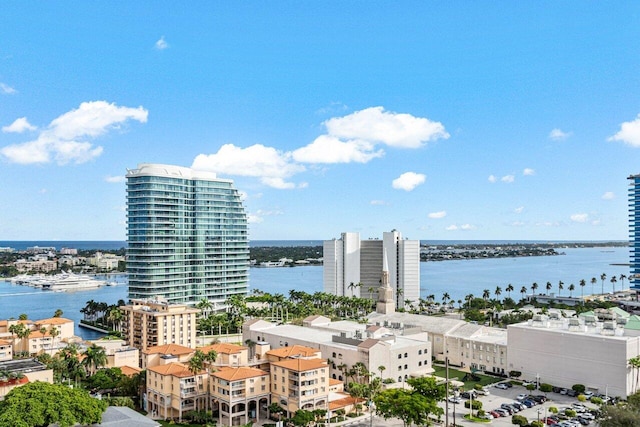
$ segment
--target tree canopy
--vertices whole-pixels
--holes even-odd
[[[374,398],[377,413],[386,419],[391,418],[398,418],[402,420],[405,426],[413,424],[420,425],[424,425],[428,423],[428,417],[432,414],[440,417],[443,413],[443,409],[436,404],[445,397],[446,390],[444,385],[437,385],[434,379],[429,377],[413,378],[406,381],[413,388],[409,390],[401,389],[389,389],[379,392]]]
[[[0,401],[0,427],[34,427],[47,426],[56,422],[60,427],[69,427],[79,424],[101,423],[103,413],[106,409],[107,403],[93,398],[85,391],[60,384],[51,384],[43,382],[34,382],[15,388],[8,393],[3,401]]]

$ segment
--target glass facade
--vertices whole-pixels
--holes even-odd
[[[230,180],[217,179],[214,174],[195,171],[191,169],[165,165],[141,164],[138,168],[127,172],[127,235],[128,239],[127,268],[129,275],[129,299],[136,299],[162,296],[172,303],[195,304],[205,298],[212,302],[223,304],[229,296],[237,294],[246,295],[248,290],[249,249],[246,213],[237,191]]]
[[[633,175],[628,177],[630,181],[629,194],[629,208],[630,256],[630,289],[640,291],[640,204],[640,175]]]

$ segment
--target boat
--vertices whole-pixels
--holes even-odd
[[[98,280],[88,275],[69,273],[53,276],[48,282],[42,284],[42,290],[59,291],[67,291],[98,288],[105,285],[107,283],[102,280]]]

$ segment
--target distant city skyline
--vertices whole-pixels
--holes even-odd
[[[640,57],[637,53],[639,3],[630,1],[612,4],[571,1],[559,3],[464,2],[336,3],[250,2],[182,5],[144,1],[124,5],[78,3],[68,10],[50,3],[15,3],[4,6],[0,53],[0,240],[126,240],[125,172],[139,163],[165,163],[215,172],[220,179],[231,179],[243,195],[249,218],[249,240],[327,240],[355,230],[364,240],[398,228],[409,240],[628,240],[628,176],[640,173]]]

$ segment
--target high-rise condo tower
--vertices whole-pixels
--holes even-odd
[[[393,300],[397,308],[404,308],[406,300],[417,304],[420,296],[420,241],[403,239],[400,232],[394,230],[390,232],[384,232],[382,240],[378,239],[361,240],[358,232],[342,233],[339,239],[324,241],[323,248],[323,274],[324,292],[344,296],[355,296],[375,300],[381,286],[381,277],[384,267],[384,254],[386,250],[388,265],[389,286],[393,291]]]
[[[169,303],[196,304],[205,298],[218,309],[231,295],[246,295],[248,288],[249,250],[246,214],[239,194],[232,181],[217,178],[215,174],[176,166],[142,163],[135,169],[127,171],[127,268],[129,275],[129,299],[165,298]]]
[[[630,248],[630,276],[629,274],[630,289],[640,293],[640,175],[632,175],[627,178],[630,180],[629,195],[629,226]]]

